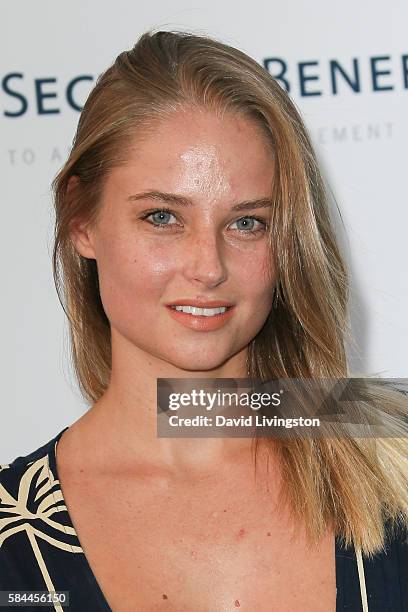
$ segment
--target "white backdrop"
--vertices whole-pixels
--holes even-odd
[[[407,377],[408,295],[406,230],[408,218],[406,193],[408,118],[408,46],[406,34],[408,11],[406,0],[394,0],[390,3],[368,0],[335,2],[294,0],[268,1],[206,0],[159,0],[144,7],[133,1],[71,0],[67,2],[13,0],[1,20],[0,150],[2,221],[1,245],[2,385],[0,432],[0,464],[41,446],[86,411],[68,364],[67,331],[52,279],[51,256],[53,221],[49,184],[65,158],[79,117],[73,106],[83,104],[94,79],[123,49],[131,47],[141,33],[150,28],[191,30],[216,37],[243,50],[261,63],[275,57],[268,65],[275,76],[286,66],[285,78],[290,85],[290,94],[306,120],[329,184],[340,207],[347,231],[346,254],[352,274],[351,321],[360,352],[350,356],[357,372],[392,377]],[[336,84],[331,80],[331,66],[336,76]]]

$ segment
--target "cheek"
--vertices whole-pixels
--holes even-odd
[[[102,255],[98,257],[98,271],[101,299],[107,316],[110,321],[132,319],[143,311],[144,316],[155,318],[154,307],[158,305],[161,296],[172,273],[172,264],[171,259],[165,257],[158,248],[152,249],[148,245],[140,243],[131,245],[122,239],[121,241],[110,240]]]
[[[251,303],[256,302],[258,306],[267,308],[272,306],[273,292],[276,280],[273,261],[269,252],[266,249],[259,252],[253,252],[250,257],[246,257],[244,262],[238,258],[235,264],[235,276],[241,283],[242,289]]]

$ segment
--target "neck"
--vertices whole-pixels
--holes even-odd
[[[157,378],[246,378],[246,350],[239,353],[217,368],[209,371],[195,371],[183,370],[172,364],[147,354],[133,345],[127,350],[115,350],[115,342],[112,342],[112,371],[109,387],[105,393],[82,418],[83,425],[87,430],[87,439],[94,440],[93,449],[97,448],[99,456],[97,459],[102,467],[109,457],[109,466],[132,470],[142,465],[183,477],[187,474],[203,475],[219,472],[220,468],[238,460],[250,460],[252,451],[252,438],[157,438]]]

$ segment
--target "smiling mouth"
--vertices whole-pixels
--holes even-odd
[[[231,306],[223,306],[212,308],[204,308],[192,306],[174,305],[169,306],[174,310],[195,316],[211,317],[223,314],[228,311],[233,307]]]

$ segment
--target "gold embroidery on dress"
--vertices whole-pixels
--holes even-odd
[[[17,498],[13,497],[0,482],[0,548],[5,540],[22,531],[26,533],[48,590],[52,592],[56,590],[53,584],[38,544],[39,538],[60,549],[74,553],[84,553],[73,527],[52,518],[54,514],[67,510],[58,479],[54,477],[49,467],[48,455],[30,463],[20,479]],[[62,606],[56,602],[53,607],[59,612],[63,612]],[[3,470],[10,465],[2,465]]]

